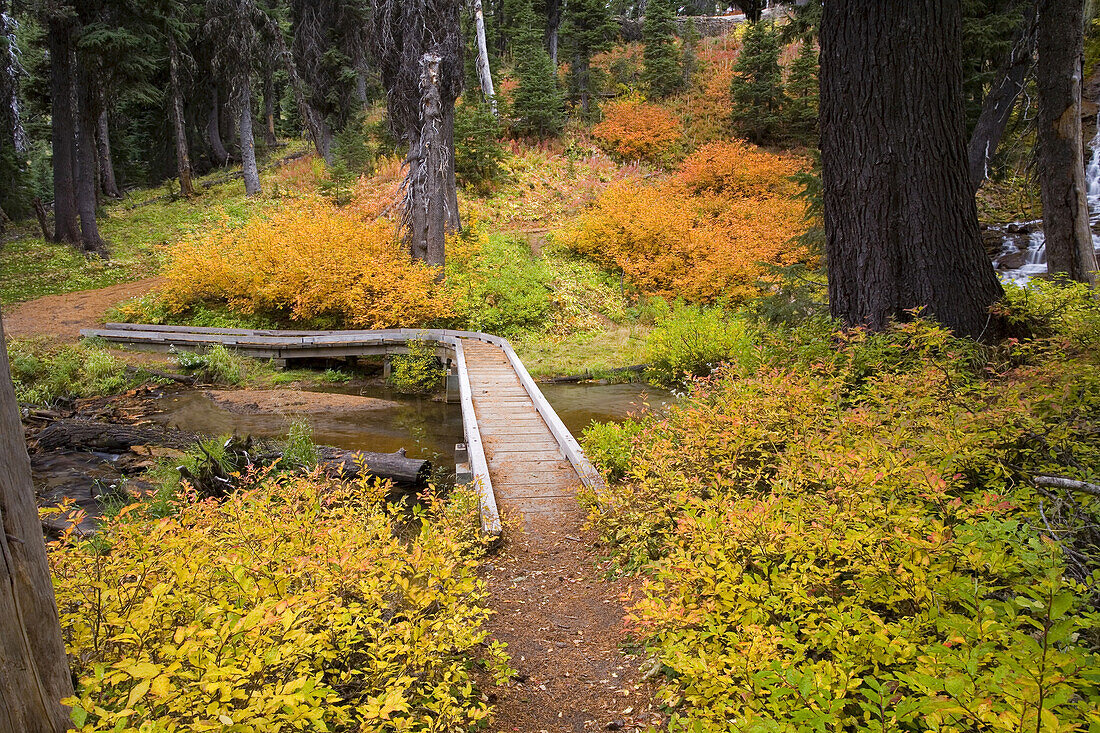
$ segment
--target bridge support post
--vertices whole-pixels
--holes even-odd
[[[459,375],[456,373],[448,373],[445,377],[446,394],[445,399],[445,403],[459,403],[461,400]]]

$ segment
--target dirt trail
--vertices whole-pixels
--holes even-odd
[[[94,327],[102,324],[107,310],[123,301],[149,292],[162,282],[162,278],[150,278],[97,289],[47,296],[5,308],[3,315],[4,332],[9,337],[45,336],[60,341],[75,341],[79,336],[80,329]]]
[[[663,723],[653,701],[653,684],[639,681],[639,658],[622,651],[624,600],[630,590],[626,582],[607,580],[597,558],[598,538],[584,528],[584,512],[578,507],[528,523],[526,533],[513,529],[521,523],[512,521],[506,529],[505,547],[485,562],[484,571],[490,586],[490,606],[496,613],[489,621],[493,637],[505,642],[518,676],[510,685],[497,689],[494,731],[581,733],[602,730],[642,730]]]

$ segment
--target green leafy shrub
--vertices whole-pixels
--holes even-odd
[[[318,460],[317,450],[312,438],[312,428],[307,420],[300,418],[293,421],[289,427],[287,438],[283,447],[282,462],[284,466],[300,468],[309,468],[315,466]]]
[[[729,316],[722,308],[687,305],[679,301],[671,306],[659,299],[655,301],[656,315],[656,326],[647,336],[646,359],[650,364],[650,378],[659,383],[674,386],[683,383],[685,379],[707,375],[721,362],[731,360],[747,363],[752,359],[752,340],[743,322]]]
[[[209,383],[232,385],[240,384],[248,374],[249,366],[247,359],[231,351],[221,344],[217,344],[203,352],[174,351],[176,359],[182,369]]]
[[[78,681],[75,696],[68,701],[78,731],[318,730],[413,731],[475,730],[486,725],[490,708],[473,683],[470,670],[479,657],[502,679],[509,672],[499,645],[486,641],[485,583],[476,574],[478,553],[476,497],[457,490],[446,504],[430,499],[410,537],[394,535],[392,510],[379,501],[388,487],[374,483],[338,484],[315,477],[258,478],[220,503],[182,496],[174,516],[150,521],[131,509],[104,526],[96,543],[61,542],[50,554],[61,623]]]
[[[551,310],[551,275],[544,261],[533,257],[526,243],[521,239],[503,236],[488,237],[477,227],[469,227],[449,248],[447,264],[447,289],[453,300],[461,323],[472,329],[507,336],[529,329],[542,329]]]
[[[433,392],[441,387],[445,372],[437,357],[434,345],[429,341],[416,340],[408,343],[408,354],[397,354],[391,357],[391,373],[389,379],[391,385],[399,392],[410,394],[421,394]]]
[[[671,407],[667,418],[648,422],[631,441],[626,478],[609,486],[608,511],[593,518],[621,565],[646,573],[647,589],[627,615],[631,632],[648,653],[647,673],[662,676],[672,731],[750,730],[921,731],[1084,731],[1100,726],[1100,614],[1096,613],[1099,558],[1094,544],[1079,541],[1089,529],[1068,524],[1055,508],[1073,506],[1086,526],[1095,525],[1100,500],[1087,494],[1068,496],[1031,488],[1034,474],[1053,474],[1094,482],[1100,477],[1100,379],[1095,334],[1100,314],[1068,290],[1042,288],[1027,296],[1031,310],[1059,310],[1047,337],[990,348],[957,338],[935,323],[918,319],[881,334],[832,330],[813,320],[775,336],[759,333],[756,368],[724,367],[697,384],[690,397]],[[592,454],[609,469],[622,453]]]
[[[61,346],[53,345],[41,339],[11,339],[7,345],[9,362],[17,399],[22,402],[42,404],[51,402],[63,397],[90,397],[117,394],[142,381],[140,373],[128,371],[127,365],[104,348],[89,342]]]
[[[622,479],[630,470],[633,451],[633,439],[643,431],[643,424],[633,420],[627,420],[621,423],[602,423],[594,422],[584,429],[581,438],[581,443],[586,454],[592,461],[603,469],[607,480],[614,481]]]

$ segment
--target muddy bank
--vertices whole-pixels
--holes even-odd
[[[271,389],[267,390],[205,390],[201,393],[218,407],[228,412],[243,415],[286,414],[309,415],[334,412],[357,413],[382,411],[400,407],[399,402],[360,395],[287,389]]]

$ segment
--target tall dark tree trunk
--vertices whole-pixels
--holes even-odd
[[[58,733],[70,729],[68,710],[59,701],[73,694],[71,680],[36,502],[19,410],[11,380],[6,349],[0,349],[0,528],[0,689],[0,731],[15,733]],[[0,343],[4,342],[1,322]]]
[[[821,141],[829,291],[832,313],[851,325],[882,329],[893,319],[905,320],[912,309],[922,309],[961,335],[979,336],[987,329],[989,308],[1003,291],[982,246],[966,160],[961,65],[961,14],[959,0],[910,0],[869,4],[855,0],[830,0],[824,4],[821,25]]]
[[[1037,158],[1049,273],[1063,273],[1074,281],[1095,282],[1097,263],[1090,229],[1082,145],[1081,106],[1083,62],[1084,0],[1040,0],[1037,41],[1038,57],[1036,73],[1039,102],[1039,115],[1037,123]]]
[[[106,109],[102,109],[98,118],[96,130],[96,142],[97,146],[101,189],[104,196],[117,199],[123,198],[116,182],[110,143],[108,113]]]
[[[227,165],[229,159],[229,155],[222,141],[220,130],[221,107],[218,89],[216,84],[211,84],[211,107],[207,118],[206,131],[207,139],[216,163],[221,166]]]
[[[72,29],[68,20],[50,19],[48,38],[51,69],[51,102],[52,158],[54,205],[54,241],[76,245],[80,243],[80,234],[76,202],[76,188],[75,173],[77,165],[75,146],[75,116],[73,106],[73,70],[71,65],[72,45]]]
[[[583,115],[589,114],[589,94],[588,81],[589,75],[588,64],[588,60],[578,54],[574,60],[574,66],[576,70],[574,76],[577,83],[581,110]]]
[[[76,201],[81,233],[80,238],[82,248],[86,254],[106,255],[106,246],[99,232],[96,213],[98,203],[97,192],[98,188],[95,133],[100,115],[92,80],[82,66],[82,72],[77,76],[78,98],[76,121],[78,166],[77,173]]]
[[[269,148],[274,147],[277,143],[275,124],[275,112],[277,100],[273,72],[271,68],[267,67],[264,71],[264,77],[263,81],[264,87],[263,92],[265,111],[264,143]]]
[[[240,76],[238,83],[239,128],[243,175],[245,184],[246,195],[251,196],[258,195],[261,191],[261,187],[256,157],[253,133],[250,83],[247,71]]]
[[[182,95],[179,77],[179,52],[175,37],[170,34],[168,40],[169,62],[170,96],[170,109],[174,132],[178,176],[180,184],[181,195],[188,198],[194,194],[194,188],[192,182],[192,174],[187,137]]]
[[[445,235],[448,228],[448,193],[446,183],[450,162],[451,149],[447,140],[438,80],[441,60],[440,55],[429,53],[421,57],[421,115],[419,128],[409,130],[410,146],[406,199],[406,213],[410,252],[413,258],[434,265],[443,266],[445,258]]]
[[[559,34],[562,16],[562,0],[546,0],[547,26],[546,34],[547,38],[547,47],[553,65],[555,69],[557,68],[558,56]]]
[[[1028,75],[1032,67],[1036,41],[1036,7],[1031,3],[1024,3],[1022,25],[1013,45],[983,102],[982,110],[972,132],[968,147],[969,169],[972,189],[976,192],[989,174],[989,165],[994,157],[1010,118],[1015,103],[1025,86]]]

